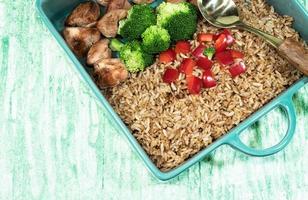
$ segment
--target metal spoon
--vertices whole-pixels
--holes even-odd
[[[250,26],[241,21],[238,10],[233,0],[198,0],[198,6],[201,13],[206,20],[211,24],[217,27],[222,28],[237,28],[245,30],[255,34],[267,41],[271,45],[278,50],[278,52],[281,56],[285,58],[292,64],[300,71],[307,75],[308,75],[308,51],[297,42],[291,39],[282,40],[253,27]]]

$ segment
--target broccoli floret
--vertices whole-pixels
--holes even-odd
[[[210,59],[211,60],[216,52],[215,48],[211,47],[207,48],[206,48],[203,53],[204,55],[208,57],[208,59]]]
[[[120,51],[121,49],[124,45],[124,44],[117,39],[111,39],[109,46],[112,51]]]
[[[120,53],[120,58],[125,64],[128,71],[134,73],[139,71],[143,71],[146,67],[152,64],[153,64],[154,60],[152,55],[148,54],[142,50],[141,45],[138,41],[132,41],[127,43],[121,48]]]
[[[157,53],[164,51],[168,49],[170,45],[170,36],[167,30],[158,26],[150,26],[150,27],[146,29],[146,30],[142,35],[142,49],[148,53],[154,54]]]
[[[130,40],[130,41],[141,37],[141,35],[149,26],[157,24],[156,23],[156,16],[153,9],[148,5],[135,5],[128,11],[128,15],[126,19],[120,21],[119,24],[119,28],[118,32],[122,37],[127,39]]]
[[[171,3],[161,3],[157,9],[158,16],[157,17],[157,25],[158,25],[166,29],[169,33],[172,41],[185,40],[190,39],[196,31],[197,27],[197,14],[195,6],[191,4],[186,2],[182,2],[182,3],[175,4]]]

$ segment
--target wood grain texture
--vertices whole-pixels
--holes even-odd
[[[292,39],[287,39],[278,47],[278,51],[280,55],[288,60],[292,65],[293,66],[300,71],[305,75],[308,76],[308,50],[304,49],[306,48],[302,46],[302,44]]]
[[[223,199],[306,199],[308,191],[308,85],[300,90],[294,98],[298,116],[298,123],[294,139],[286,149],[276,155],[265,158],[256,158],[244,155],[226,146],[221,147],[210,156],[169,182],[160,182],[149,173],[142,162],[132,150],[121,133],[112,126],[105,111],[75,70],[71,63],[43,24],[35,10],[34,0],[14,1],[0,0],[0,181],[0,199],[118,199]],[[243,140],[252,146],[259,148],[270,146],[281,138],[286,128],[286,119],[281,110],[275,110],[243,134]]]

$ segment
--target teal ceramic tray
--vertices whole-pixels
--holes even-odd
[[[294,84],[284,92],[269,103],[260,109],[236,127],[229,131],[230,132],[176,168],[166,172],[162,172],[157,168],[143,149],[132,134],[101,93],[100,91],[92,80],[85,67],[83,67],[84,61],[82,60],[78,60],[66,44],[61,35],[60,31],[62,30],[64,20],[67,15],[75,6],[79,4],[83,0],[37,0],[37,7],[42,19],[65,52],[73,62],[76,68],[80,73],[82,77],[92,90],[98,99],[108,112],[114,125],[120,128],[138,154],[144,161],[146,165],[155,176],[161,180],[168,180],[178,175],[191,166],[205,158],[211,152],[222,145],[228,145],[246,154],[253,156],[268,156],[276,153],[283,149],[290,141],[294,134],[296,123],[296,114],[294,106],[292,102],[292,98],[295,92],[305,85],[308,81],[308,77],[303,78]],[[288,113],[288,128],[284,137],[277,145],[263,150],[255,149],[247,146],[240,140],[239,135],[264,115],[276,108],[277,107],[281,107]],[[307,27],[308,23],[308,14],[304,7],[296,0],[269,0],[268,3],[274,6],[277,12],[281,14],[286,14],[294,17],[295,21],[294,28],[299,32],[306,42],[308,42],[308,31]],[[159,0],[151,6],[156,6],[162,0]]]

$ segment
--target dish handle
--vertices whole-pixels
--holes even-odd
[[[244,129],[238,132],[231,137],[226,143],[231,146],[231,147],[244,153],[253,156],[262,157],[271,155],[276,153],[280,151],[286,147],[288,145],[292,138],[294,134],[296,125],[296,113],[292,100],[292,96],[289,96],[284,98],[274,106],[268,109],[263,113],[266,113],[279,106],[283,108],[286,112],[288,116],[288,129],[283,139],[277,144],[271,147],[264,149],[256,149],[248,146],[242,142],[239,136]],[[256,121],[255,119],[250,125]]]

